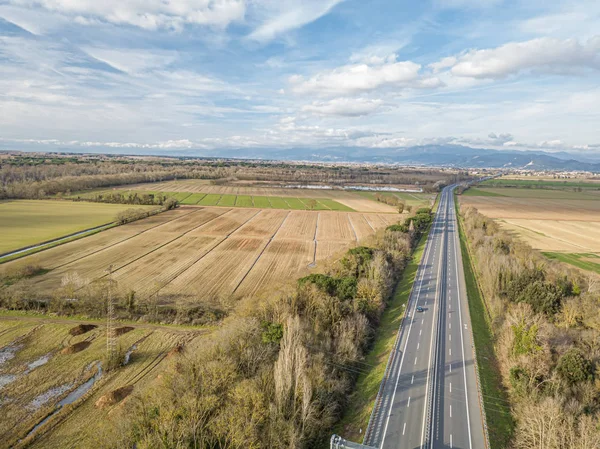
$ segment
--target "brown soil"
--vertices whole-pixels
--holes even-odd
[[[102,409],[108,406],[114,405],[120,402],[132,393],[134,389],[134,385],[126,385],[128,386],[121,387],[100,397],[96,402],[95,405],[97,408]]]
[[[184,348],[182,345],[178,345],[168,352],[167,357],[170,357],[181,354],[183,352]]]
[[[76,336],[84,334],[98,327],[96,325],[88,324],[81,324],[69,330],[69,334],[73,336]]]
[[[74,344],[68,347],[63,349],[60,354],[65,354],[65,355],[77,353],[84,350],[90,346],[91,342],[87,341],[83,341]]]
[[[125,326],[123,327],[122,327],[115,329],[115,332],[116,336],[120,336],[133,330],[135,329],[133,327]]]

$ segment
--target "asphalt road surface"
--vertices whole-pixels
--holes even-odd
[[[452,188],[445,188],[441,195],[438,211],[427,241],[423,258],[416,277],[406,316],[390,364],[390,375],[382,391],[382,399],[372,425],[372,431],[366,444],[383,449],[447,448],[484,449],[485,445],[482,414],[479,401],[470,327],[470,321]],[[423,312],[417,312],[417,307],[423,307]]]

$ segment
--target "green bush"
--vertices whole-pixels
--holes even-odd
[[[576,348],[571,348],[562,355],[558,362],[556,370],[561,377],[570,384],[575,384],[584,381],[593,379],[593,364],[588,360],[580,349]]]

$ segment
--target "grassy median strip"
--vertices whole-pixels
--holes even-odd
[[[399,329],[423,253],[428,233],[427,231],[423,235],[414,251],[410,262],[407,266],[382,317],[381,322],[376,332],[373,348],[369,352],[361,366],[362,374],[359,375],[354,391],[350,398],[343,418],[334,432],[352,441],[361,442],[369,420],[386,368],[389,356],[394,346]]]
[[[461,249],[468,299],[472,330],[477,357],[478,368],[490,442],[491,449],[501,449],[510,447],[515,425],[510,409],[508,396],[503,386],[494,349],[494,338],[487,317],[487,311],[484,304],[482,295],[479,289],[467,245],[461,219],[459,216],[459,229]],[[459,211],[457,205],[457,217]]]

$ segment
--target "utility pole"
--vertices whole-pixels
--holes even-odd
[[[116,337],[114,327],[114,306],[112,292],[112,279],[113,265],[110,265],[106,271],[108,275],[107,300],[107,342],[106,340],[107,348],[107,355],[109,363],[112,364],[114,360],[116,353]]]

